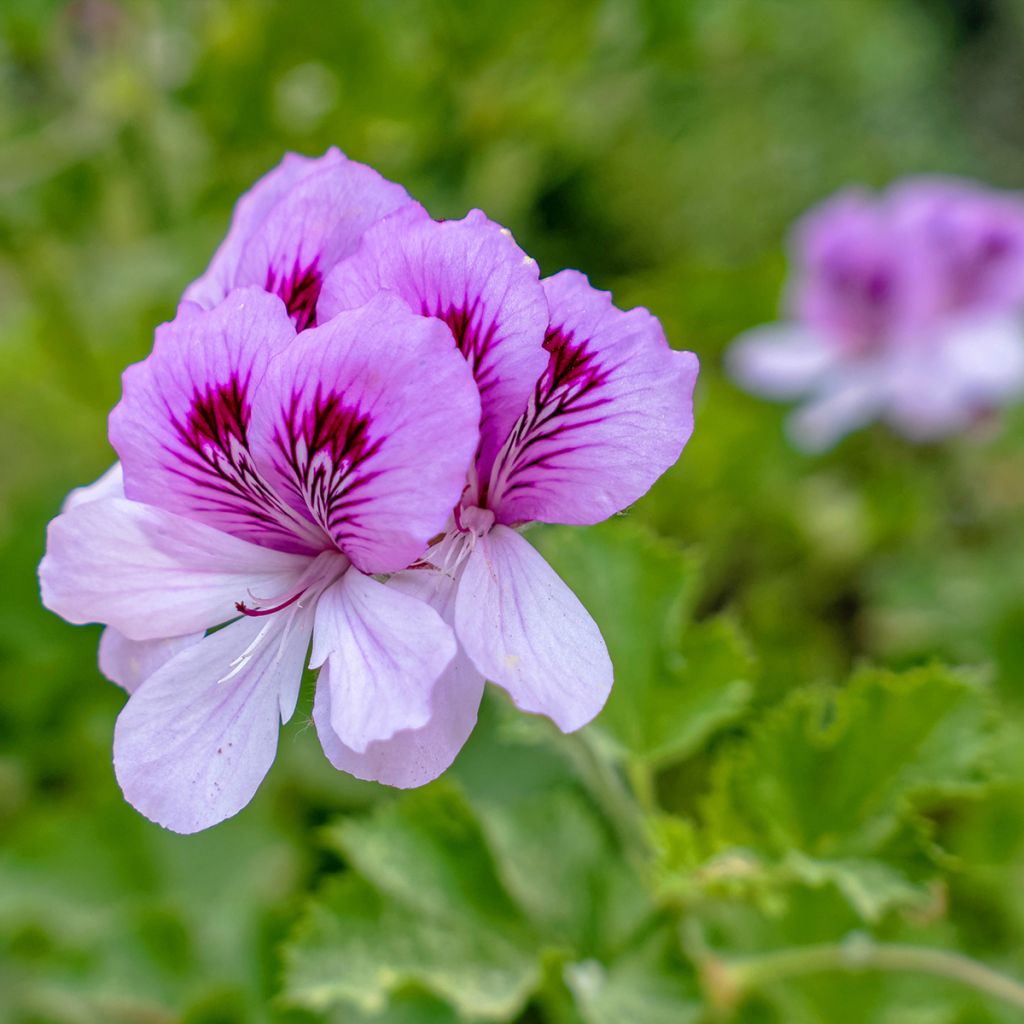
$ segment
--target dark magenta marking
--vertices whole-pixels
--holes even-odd
[[[318,268],[319,255],[306,266],[301,265],[297,257],[290,272],[279,275],[273,266],[268,267],[264,288],[268,292],[278,295],[284,302],[297,330],[301,331],[316,325],[316,309],[323,282],[323,277]]]

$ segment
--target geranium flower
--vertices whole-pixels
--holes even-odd
[[[355,250],[364,231],[379,218],[412,202],[402,186],[386,180],[372,168],[346,158],[337,148],[331,148],[321,157],[311,158],[289,153],[238,200],[227,235],[204,274],[187,288],[183,298],[206,309],[214,308],[233,288],[254,285],[282,298],[298,331],[316,324],[316,305],[324,278],[334,265]]]
[[[361,308],[297,336],[283,301],[256,288],[235,290],[209,313],[185,306],[175,321],[159,329],[152,356],[124,373],[124,397],[111,415],[110,437],[123,466],[125,496],[101,496],[75,502],[51,523],[40,573],[44,604],[73,623],[104,622],[131,644],[181,638],[181,648],[136,687],[118,720],[114,742],[115,772],[127,799],[149,818],[179,832],[195,832],[234,814],[250,800],[274,759],[279,726],[294,710],[308,648],[333,711],[318,718],[317,729],[356,751],[429,721],[434,682],[457,652],[451,630],[430,606],[372,577],[413,563],[444,525],[465,484],[466,469],[478,444],[479,398],[472,377],[444,325],[411,314],[397,298],[381,294]]]
[[[392,584],[433,604],[455,629],[461,651],[438,683],[433,718],[424,726],[358,751],[321,732],[326,754],[335,765],[354,774],[399,785],[419,785],[445,769],[472,730],[485,678],[504,688],[521,709],[549,716],[564,732],[578,729],[601,710],[612,684],[612,668],[600,630],[572,592],[516,529],[530,522],[594,524],[635,502],[678,458],[692,431],[692,394],[698,367],[694,354],[670,350],[658,321],[642,308],[624,312],[614,307],[609,294],[592,289],[583,275],[569,270],[541,282],[534,262],[517,247],[509,234],[476,210],[461,222],[434,222],[421,211],[404,211],[371,227],[356,255],[336,267],[325,282],[319,309],[324,318],[358,305],[383,288],[397,293],[414,311],[446,321],[475,374],[482,400],[481,444],[463,496],[444,536],[415,568],[394,578]],[[329,712],[318,690],[313,719],[321,721]]]
[[[930,440],[961,430],[993,408],[1017,397],[1024,389],[1024,201],[959,182],[936,179],[911,179],[877,198],[857,191],[839,195],[808,215],[795,232],[795,268],[787,292],[788,320],[746,332],[729,350],[726,363],[735,379],[752,392],[779,399],[809,398],[790,420],[790,431],[797,445],[810,451],[827,448],[846,433],[880,417],[912,441]]]

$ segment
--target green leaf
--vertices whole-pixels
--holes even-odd
[[[648,1024],[687,1024],[701,1017],[702,1006],[693,973],[676,952],[677,943],[671,930],[663,930],[650,937],[640,948],[630,951],[607,967],[593,960],[566,965],[565,979],[585,1024],[619,1024],[628,1020]]]
[[[383,896],[361,877],[350,874],[331,880],[310,907],[285,949],[285,997],[290,1003],[321,1012],[344,1001],[371,1015],[387,1009],[392,993],[414,983],[450,1002],[464,1017],[502,1021],[519,1013],[538,980],[538,969],[529,949],[509,938],[496,922],[489,926],[459,915],[457,907],[442,917],[429,915]]]
[[[846,688],[834,694],[819,690],[799,691],[770,714],[752,731],[748,739],[719,761],[704,813],[717,845],[748,845],[783,856],[792,848],[818,859],[861,858],[877,853],[924,798],[970,786],[985,779],[984,765],[991,738],[988,703],[981,687],[964,676],[936,666],[903,673],[862,671]]]
[[[843,859],[828,861],[810,859],[797,851],[793,851],[784,859],[783,872],[798,881],[815,888],[830,884],[835,886],[863,920],[872,923],[879,921],[890,909],[925,908],[933,898],[927,887],[913,883],[895,867],[879,860]]]
[[[658,766],[690,756],[715,732],[742,716],[751,699],[752,661],[739,632],[729,620],[719,619],[692,625],[690,621],[697,579],[695,559],[632,521],[620,519],[584,530],[550,528],[536,534],[537,545],[595,618],[607,642],[615,668],[616,681],[609,702],[595,724],[620,753]]]
[[[329,843],[337,847],[360,873],[333,880],[311,906],[286,949],[286,996],[295,1004],[319,1011],[344,1001],[372,1014],[386,1007],[392,993],[413,982],[451,1003],[463,1016],[491,1020],[503,1020],[520,1011],[539,980],[538,938],[504,889],[481,832],[466,803],[452,787],[441,785],[408,794],[363,819],[346,821],[326,831]]]

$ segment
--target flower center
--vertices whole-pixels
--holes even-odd
[[[343,575],[350,565],[348,558],[337,550],[329,550],[322,552],[313,559],[294,588],[283,595],[268,599],[257,597],[250,593],[251,604],[242,601],[236,602],[235,607],[242,615],[250,617],[268,616],[281,611],[296,603],[305,596],[316,598],[331,584]]]

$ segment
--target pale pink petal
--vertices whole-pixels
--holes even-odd
[[[814,388],[842,357],[842,350],[815,330],[795,323],[779,323],[755,328],[739,336],[726,352],[726,366],[732,379],[747,391],[770,398],[787,399],[801,396]]]
[[[842,373],[838,373],[824,388],[790,416],[787,424],[789,435],[797,447],[809,453],[818,453],[829,449],[847,434],[875,420],[885,408],[889,383],[887,366],[872,363],[859,369],[848,367]]]
[[[222,301],[236,284],[237,270],[245,244],[257,231],[272,208],[302,179],[318,170],[340,168],[347,161],[338,149],[331,147],[322,157],[312,158],[293,153],[286,153],[281,162],[255,182],[238,200],[235,206],[227,235],[219,247],[204,274],[185,289],[184,299],[210,310]]]
[[[205,634],[201,632],[179,637],[141,641],[131,640],[112,626],[103,631],[99,645],[98,657],[100,671],[108,679],[121,686],[131,695],[143,681],[181,651],[199,642]]]
[[[549,365],[538,381],[534,393],[495,463],[486,503],[502,524],[538,521],[588,525],[599,522],[640,498],[679,457],[693,430],[692,395],[699,368],[694,354],[670,350],[658,320],[642,308],[624,312],[613,306],[610,294],[592,289],[583,274],[565,270],[544,282],[552,317],[544,347],[550,352]]]
[[[364,231],[379,218],[411,202],[403,187],[388,181],[371,168],[346,158],[335,148],[316,161],[288,154],[283,163],[260,182],[240,201],[228,236],[205,275],[185,292],[185,298],[211,308],[237,286],[256,285],[282,298],[297,329],[301,330],[316,323],[316,306],[324,276],[334,264],[354,251]]]
[[[79,505],[110,497],[124,497],[123,478],[121,463],[117,462],[92,483],[73,489],[67,496],[62,506],[61,512],[67,512]]]
[[[114,626],[133,640],[154,640],[201,631],[237,616],[236,603],[277,597],[295,587],[310,559],[254,545],[199,523],[151,506],[116,498],[82,504],[52,521],[48,527],[47,550],[39,569],[43,604],[72,623],[99,622]]]
[[[547,715],[566,733],[588,723],[602,708],[612,687],[612,665],[598,627],[578,599],[538,553],[516,531],[497,525],[485,536],[477,540],[459,585],[455,611],[456,635],[476,667],[488,679],[506,689],[521,710]]]
[[[320,668],[318,690],[323,690],[331,708],[326,722],[340,743],[358,753],[365,753],[371,742],[390,739],[399,731],[423,727],[430,720],[433,685],[455,656],[456,644],[452,630],[429,604],[351,569],[319,597],[310,668]]]
[[[324,752],[335,767],[358,778],[401,788],[414,788],[425,784],[442,774],[452,763],[474,728],[484,688],[484,680],[461,649],[434,683],[430,699],[430,718],[419,728],[401,730],[389,739],[371,742],[362,753],[343,744],[331,727],[332,705],[331,688],[322,677],[317,686],[313,716]],[[417,570],[396,574],[387,585],[429,604],[451,625],[454,618],[455,583],[452,577],[439,572]]]
[[[251,800],[274,760],[279,728],[281,691],[301,677],[312,624],[312,609],[296,605],[266,618],[243,618],[181,652],[153,674],[133,694],[118,719],[114,739],[114,768],[125,798],[146,817],[180,834],[201,831],[235,814]]]
[[[944,327],[941,344],[946,371],[957,379],[966,401],[977,406],[993,405],[1015,398],[1024,391],[1024,316],[989,316],[952,320]]]
[[[249,424],[253,402],[271,357],[294,342],[295,335],[282,301],[258,289],[240,289],[211,311],[190,315],[159,327],[152,355],[124,372],[123,397],[110,416],[110,440],[123,461],[125,496],[203,521],[235,536],[284,550],[314,553],[329,543],[307,515],[300,514],[279,499],[256,469],[249,445]]]
[[[478,438],[479,398],[468,367],[455,349],[450,331],[442,323],[412,314],[399,298],[383,293],[359,309],[341,314],[322,326],[302,333],[271,365],[254,404],[250,437],[260,470],[296,512],[311,517],[364,572],[395,572],[412,563],[444,526],[463,489]]]
[[[480,473],[485,478],[494,457],[526,403],[548,359],[542,348],[547,320],[547,305],[535,262],[516,245],[510,233],[476,210],[460,221],[433,222],[423,211],[407,210],[383,220],[368,231],[357,254],[337,267],[326,280],[318,309],[321,320],[360,305],[384,288],[400,295],[414,312],[440,318],[451,328],[459,348],[471,366],[480,391],[482,407]]]

